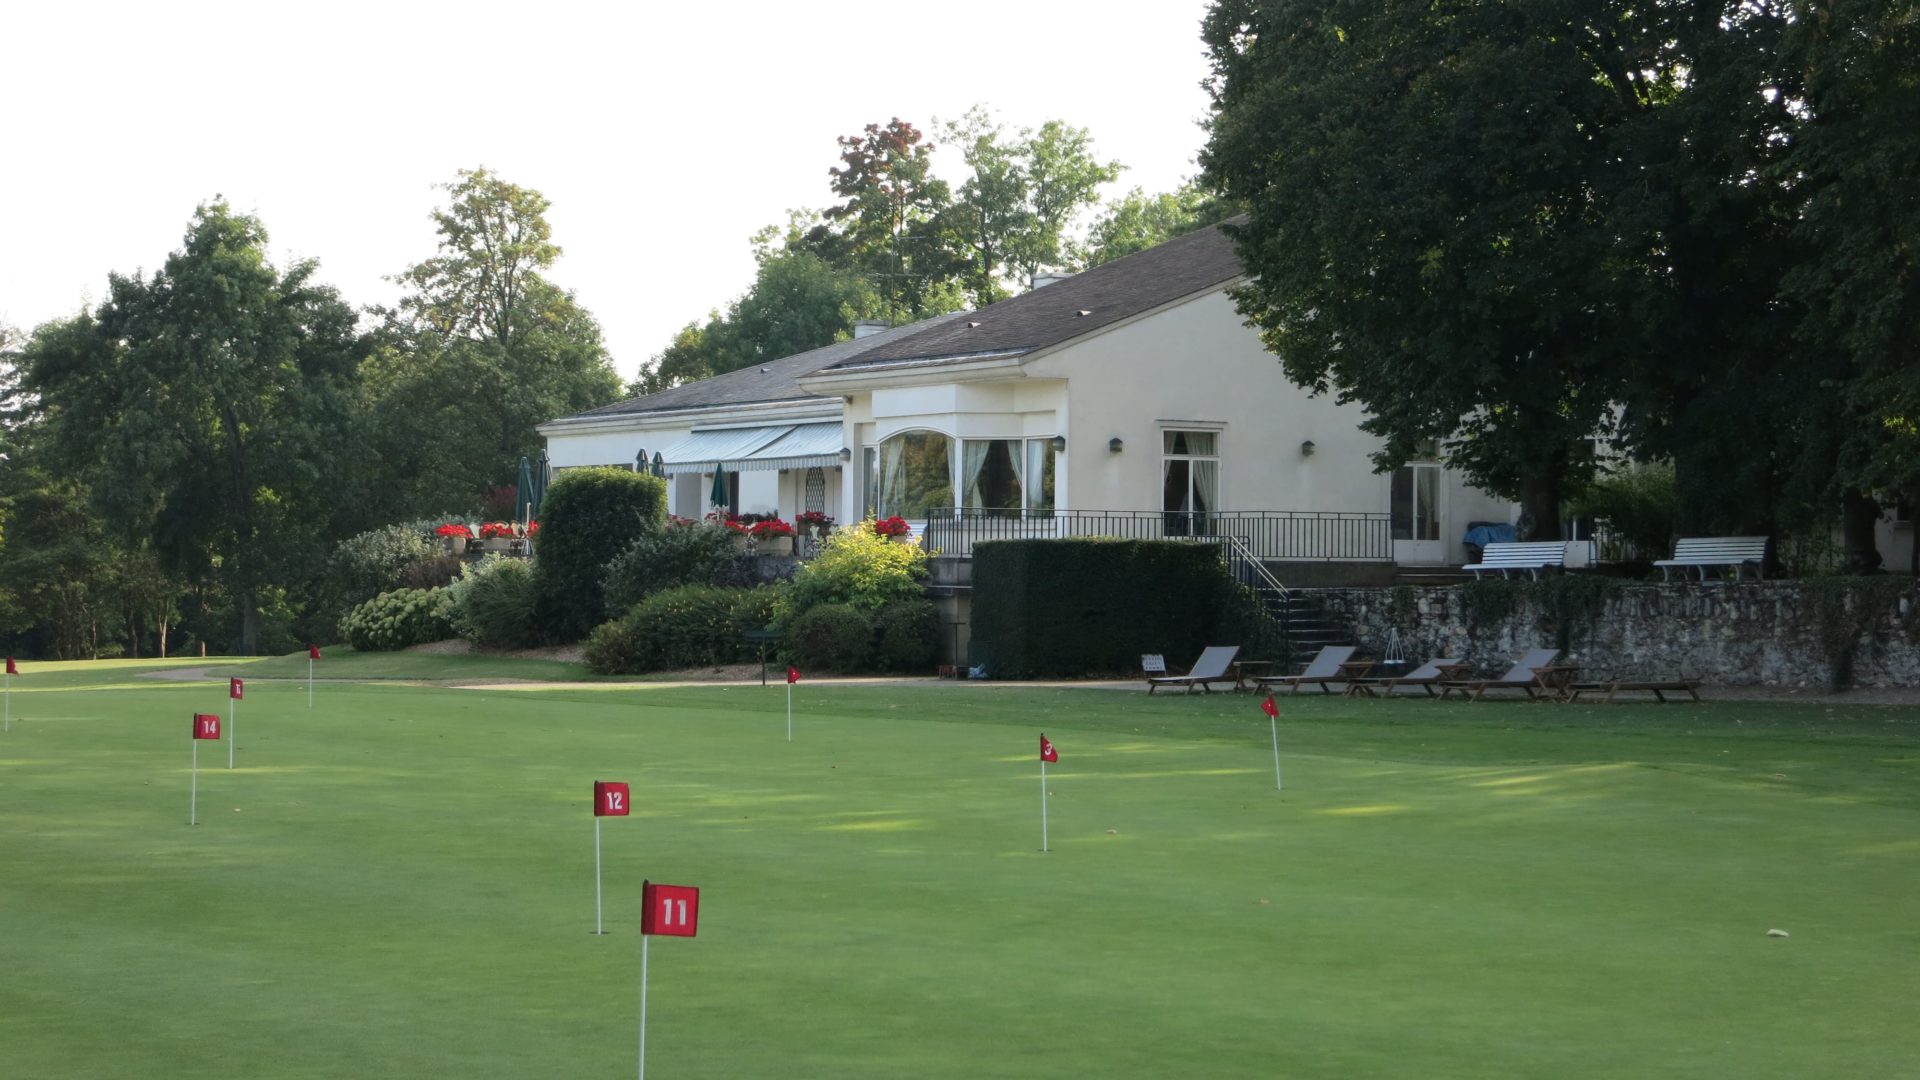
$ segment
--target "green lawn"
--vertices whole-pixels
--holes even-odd
[[[1629,706],[1281,701],[1286,791],[1274,792],[1267,727],[1252,700],[950,685],[799,687],[796,742],[784,742],[784,688],[458,690],[387,684],[324,684],[311,711],[301,682],[251,681],[238,717],[239,770],[226,770],[224,745],[201,753],[200,827],[187,828],[188,713],[226,710],[224,683],[151,684],[126,665],[27,665],[0,750],[0,1077],[550,1077],[627,1075],[633,1068],[639,972],[638,891],[643,877],[702,887],[700,937],[653,942],[648,1051],[656,1075],[683,1077],[1894,1077],[1920,1074],[1920,1032],[1910,1018],[1920,979],[1920,710],[1782,705]],[[636,815],[605,824],[608,937],[593,937],[591,780],[631,781]],[[1037,734],[1043,729],[1061,749],[1051,782],[1052,854],[1039,853]]]

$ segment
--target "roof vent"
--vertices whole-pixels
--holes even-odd
[[[968,328],[975,328],[980,327],[981,323],[977,321],[969,321],[967,324]]]
[[[1031,289],[1035,290],[1070,278],[1074,274],[1063,272],[1049,272],[1034,275],[1031,280]]]
[[[1082,309],[1077,311],[1077,317],[1087,317],[1093,313],[1089,310]]]
[[[883,319],[864,319],[855,321],[852,325],[853,337],[857,339],[869,337],[883,332],[891,328],[890,320]]]

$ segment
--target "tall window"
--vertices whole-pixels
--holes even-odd
[[[1016,517],[1026,510],[1051,510],[1054,506],[1055,453],[1051,438],[1037,439],[964,440],[962,457],[962,506]]]
[[[1169,535],[1198,535],[1207,532],[1205,515],[1217,509],[1219,462],[1216,431],[1163,430],[1163,509],[1166,513],[1166,530]]]
[[[953,497],[953,443],[945,434],[928,431],[913,431],[895,435],[880,444],[877,512],[882,516],[898,516],[911,519],[926,519],[930,507],[951,505]]]
[[[862,514],[876,514],[879,503],[879,484],[878,447],[869,446],[862,449],[862,468],[861,485],[862,497],[861,510]]]
[[[1432,464],[1410,464],[1395,470],[1391,482],[1390,514],[1392,540],[1435,541],[1441,539],[1438,514],[1440,466]]]

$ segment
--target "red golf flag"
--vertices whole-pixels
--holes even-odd
[[[318,646],[314,644],[309,644],[309,656],[310,660],[317,661],[322,658],[321,652]]]
[[[230,679],[229,697],[234,700],[239,700],[243,699],[244,693],[244,685],[242,679],[234,677]]]
[[[13,657],[9,656],[6,659],[5,674],[11,676],[16,676],[20,674],[15,661]]]
[[[1058,762],[1057,750],[1043,733],[1040,737],[1040,757],[1043,762]]]
[[[219,717],[214,714],[196,714],[194,715],[193,738],[197,740],[218,740],[220,736],[221,722]]]
[[[1271,718],[1277,718],[1278,709],[1273,695],[1269,694],[1263,702],[1261,707],[1263,712]]]
[[[797,668],[790,664],[787,670],[786,680],[788,684],[793,684],[800,681],[801,675]]]

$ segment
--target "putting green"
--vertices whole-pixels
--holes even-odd
[[[1911,1021],[1920,938],[1911,916],[1920,856],[1920,711],[1783,705],[1592,706],[1282,699],[1283,792],[1274,791],[1268,729],[1253,700],[961,686],[799,687],[795,743],[784,742],[784,686],[677,690],[637,686],[513,693],[326,683],[309,711],[304,683],[250,680],[238,716],[238,770],[210,745],[200,754],[200,827],[187,828],[190,712],[226,712],[225,683],[147,684],[131,665],[39,665],[15,688],[12,729],[0,744],[0,1075],[11,1077],[622,1076],[634,1068],[639,974],[638,895],[642,878],[701,887],[699,937],[652,942],[648,1061],[659,1076],[1866,1077],[1920,1072],[1920,1037]],[[604,823],[607,936],[594,937],[592,780],[631,781],[635,814]],[[1039,731],[1053,738],[1051,854],[1039,853]]]

